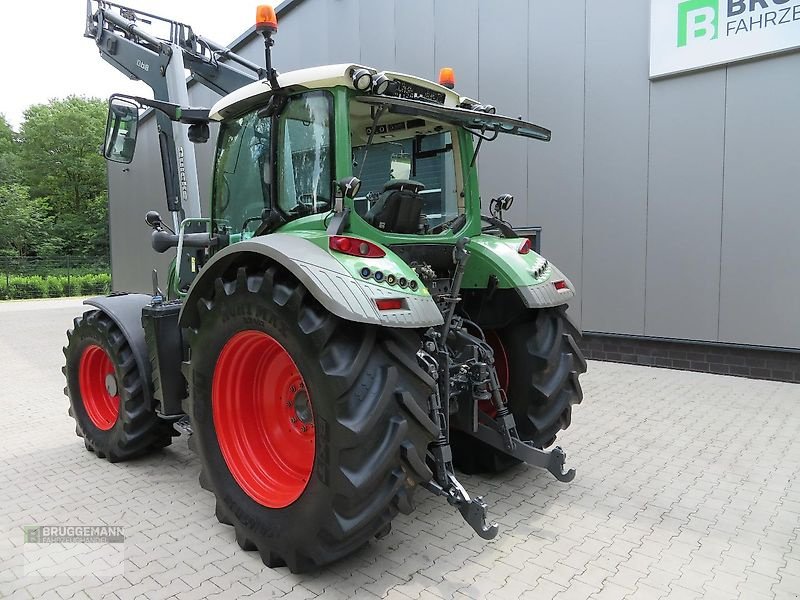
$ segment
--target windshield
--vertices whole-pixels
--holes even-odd
[[[437,226],[452,220],[465,211],[460,201],[460,181],[453,141],[458,138],[454,129],[440,121],[405,117],[384,112],[375,119],[376,112],[364,104],[351,103],[351,128],[353,172],[362,182],[360,194],[355,200],[355,209],[368,223],[387,232],[423,234],[440,232]]]

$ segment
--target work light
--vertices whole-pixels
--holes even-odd
[[[356,90],[361,91],[368,91],[372,86],[373,82],[373,78],[370,72],[366,69],[358,69],[353,72],[352,77],[353,84]]]
[[[389,86],[390,81],[388,77],[383,73],[378,73],[373,80],[373,84],[372,88],[374,94],[379,95],[383,95],[387,90]]]

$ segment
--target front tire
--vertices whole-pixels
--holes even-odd
[[[235,275],[218,279],[199,304],[199,320],[187,331],[192,355],[186,371],[190,389],[187,411],[193,423],[194,446],[201,460],[201,485],[215,494],[219,521],[234,527],[237,541],[244,550],[258,550],[265,564],[271,567],[287,565],[292,572],[306,571],[331,562],[360,548],[374,536],[386,533],[396,513],[412,511],[415,487],[433,476],[425,463],[426,450],[437,429],[425,410],[434,383],[417,365],[415,355],[420,340],[416,334],[343,321],[325,310],[289,272],[275,266],[239,270]]]
[[[76,421],[76,434],[83,438],[86,449],[111,462],[123,461],[155,451],[172,443],[173,428],[170,423],[160,419],[144,396],[144,390],[150,383],[140,372],[129,343],[120,329],[104,312],[95,310],[74,319],[74,328],[67,332],[68,343],[64,350],[66,364],[62,370],[68,383],[64,391],[70,401],[69,415]]]

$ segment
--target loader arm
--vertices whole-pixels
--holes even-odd
[[[236,54],[230,49],[195,34],[189,25],[102,0],[87,0],[85,37],[93,38],[103,59],[131,79],[143,81],[152,89],[155,99],[189,107],[188,91],[185,70],[189,71],[195,79],[217,94],[225,95],[266,75],[264,69]],[[185,218],[201,218],[199,186],[194,148],[188,137],[188,125],[173,121],[160,111],[156,111],[162,168],[165,184],[167,209],[173,214],[173,223],[176,227]],[[141,24],[154,25],[169,32],[166,37],[159,37],[144,29]],[[247,71],[235,68],[234,63]]]

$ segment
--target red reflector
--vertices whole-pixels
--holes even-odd
[[[368,241],[346,236],[331,236],[329,239],[329,249],[349,255],[368,258],[379,258],[385,256],[385,251],[378,246]]]
[[[379,299],[375,301],[378,309],[382,311],[389,310],[398,310],[403,309],[403,301],[399,297],[394,299]]]
[[[524,255],[529,253],[531,249],[532,245],[530,238],[525,238],[519,245],[517,250],[519,254],[523,254]]]
[[[557,291],[560,291],[568,288],[567,284],[565,280],[559,280],[552,283]]]

